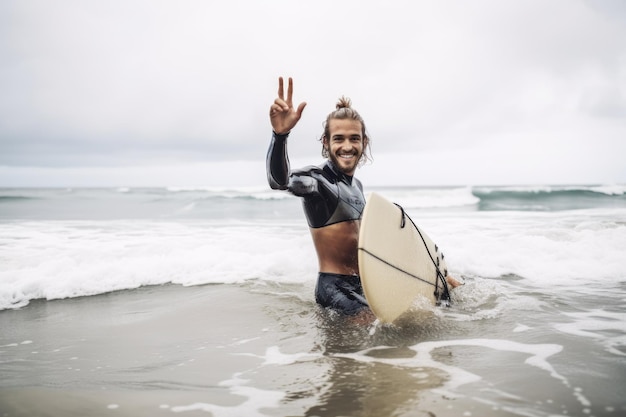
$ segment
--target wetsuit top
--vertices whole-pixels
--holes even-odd
[[[320,166],[311,166],[298,170],[291,171],[287,154],[287,140],[288,134],[278,135],[274,133],[270,145],[267,156],[267,171],[268,181],[272,189],[287,190],[293,194],[303,198],[303,206],[308,223],[311,228],[318,228],[341,222],[360,219],[365,203],[362,186],[359,180],[343,173],[329,160]]]

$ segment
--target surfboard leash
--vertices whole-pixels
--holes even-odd
[[[448,306],[451,301],[449,290],[447,283],[446,278],[442,273],[439,267],[439,262],[436,263],[420,230],[410,216],[405,211],[403,207],[396,203],[393,203],[401,210],[401,221],[400,228],[404,228],[406,225],[406,218],[408,218],[419,235],[430,258],[436,270],[437,278],[435,281],[435,290],[434,294],[437,300],[438,306],[443,301],[447,302]],[[443,294],[439,293],[439,280],[442,284]],[[436,251],[437,249],[437,245],[435,245]]]
[[[392,268],[409,276],[430,285],[436,286],[437,285],[414,274],[404,270],[373,253],[365,248],[359,247],[358,250],[360,250],[372,257]]]

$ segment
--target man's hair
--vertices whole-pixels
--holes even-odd
[[[372,161],[370,150],[370,140],[366,128],[364,120],[356,110],[352,108],[352,104],[350,99],[342,95],[336,105],[336,110],[330,113],[323,124],[324,132],[320,138],[320,142],[322,142],[322,155],[325,159],[329,157],[328,151],[324,145],[324,139],[326,138],[330,140],[329,124],[331,119],[341,119],[339,120],[351,119],[359,122],[362,127],[362,138],[364,142],[363,154],[362,154],[358,164],[362,165],[369,160]]]

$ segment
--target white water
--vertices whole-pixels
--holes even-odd
[[[37,298],[53,299],[81,296],[167,283],[190,285],[213,283],[235,283],[251,280],[304,283],[315,279],[317,265],[309,233],[302,221],[188,221],[112,220],[108,221],[29,221],[0,224],[0,309],[20,307]],[[509,274],[523,277],[526,284],[547,291],[558,291],[564,287],[581,291],[613,286],[626,280],[626,258],[622,255],[626,244],[626,210],[597,209],[580,211],[540,213],[530,212],[409,212],[415,221],[443,248],[452,274],[467,277],[497,278]]]

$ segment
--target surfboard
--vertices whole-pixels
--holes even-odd
[[[446,282],[447,268],[443,253],[427,235],[405,212],[403,208],[389,201],[377,193],[370,193],[362,215],[359,235],[358,252],[359,271],[364,292],[371,309],[381,322],[392,323],[412,308],[419,297],[424,297],[434,304],[449,298]]]

